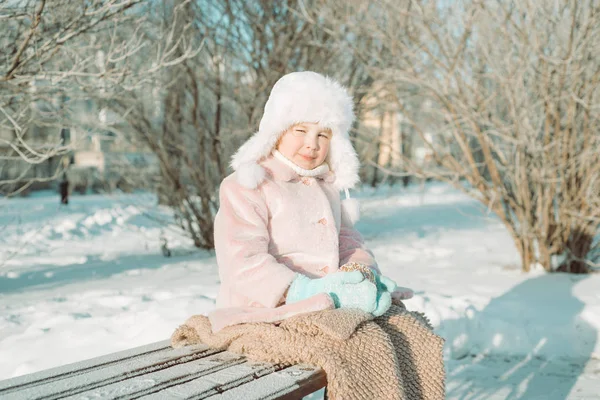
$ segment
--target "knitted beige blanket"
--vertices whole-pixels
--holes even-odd
[[[332,400],[365,400],[384,399],[388,400],[445,399],[445,374],[442,356],[443,339],[432,332],[431,326],[422,314],[407,311],[399,301],[394,304],[386,314],[374,319],[371,315],[358,310],[344,309],[327,310],[294,316],[279,323],[257,323],[229,326],[213,335],[207,316],[197,315],[190,318],[172,334],[171,342],[173,347],[180,347],[191,344],[204,343],[212,347],[245,354],[252,359],[288,365],[306,363],[321,367],[327,375],[328,398]]]

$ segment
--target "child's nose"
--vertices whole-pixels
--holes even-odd
[[[314,149],[318,149],[318,138],[316,137],[309,137],[308,134],[306,138],[305,136],[305,145],[307,148]]]

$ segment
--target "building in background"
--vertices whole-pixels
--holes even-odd
[[[14,150],[13,145],[19,145],[18,137],[14,130],[0,127],[0,172],[0,195],[10,194],[27,184],[26,189],[18,192],[24,194],[37,190],[58,190],[60,182],[68,178],[70,190],[80,193],[119,190],[129,191],[139,188],[146,188],[158,179],[159,166],[155,155],[129,140],[130,136],[119,124],[116,117],[99,108],[92,100],[70,99],[63,95],[57,94],[50,103],[37,101],[32,105],[31,120],[21,136],[28,146],[41,152],[59,146],[67,146],[67,150],[38,163],[28,162]],[[61,125],[61,117],[69,113],[70,126]]]
[[[361,180],[374,186],[383,182],[393,183],[399,179],[406,185],[411,180],[407,172],[406,163],[410,162],[419,165],[424,166],[432,162],[431,151],[423,139],[418,135],[410,122],[395,103],[387,89],[374,87],[361,101],[358,129],[359,131],[357,149],[363,162],[363,168],[361,172]],[[432,143],[433,137],[431,133],[425,132],[425,139]],[[426,113],[427,104],[415,104]]]

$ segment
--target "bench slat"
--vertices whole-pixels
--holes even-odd
[[[200,379],[196,379],[174,387],[170,387],[166,389],[141,398],[144,400],[161,400],[202,399],[218,394],[235,387],[239,386],[280,369],[280,366],[269,363],[263,363],[247,360],[243,363],[215,372]]]
[[[206,400],[265,400],[269,399],[288,400],[296,400],[320,389],[326,385],[326,376],[323,370],[311,366],[303,365],[295,365],[284,369],[261,377],[243,385],[213,396],[207,397]]]
[[[17,388],[24,388],[28,386],[35,385],[51,380],[62,379],[71,374],[80,374],[91,369],[97,369],[100,367],[131,358],[136,358],[151,353],[163,350],[170,348],[170,340],[166,340],[142,346],[94,358],[61,366],[5,380],[0,381],[0,394],[7,390]]]
[[[217,371],[243,363],[246,360],[244,356],[232,353],[222,352],[204,358],[173,366],[169,368],[149,373],[143,375],[104,386],[68,397],[63,398],[66,400],[85,399],[94,399],[137,398],[146,394],[154,393],[166,388],[204,377]]]
[[[72,369],[68,372],[52,377],[47,376],[43,379],[33,381],[20,385],[11,385],[5,389],[0,391],[0,396],[3,400],[22,399],[57,399],[98,388],[138,376],[143,376],[155,371],[163,370],[176,365],[203,358],[221,351],[211,349],[204,345],[198,345],[175,349],[168,347],[150,353],[146,352],[106,363],[96,364],[97,358],[82,363],[86,366],[82,372]]]

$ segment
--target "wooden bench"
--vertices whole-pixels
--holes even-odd
[[[324,387],[326,383],[325,373],[321,369],[306,365],[297,365],[288,367],[267,363],[253,362],[238,354],[211,349],[203,345],[190,346],[179,349],[171,349],[168,340],[148,345],[7,380],[0,381],[0,400],[23,399],[162,399],[230,399],[234,400],[271,399],[299,399]]]

